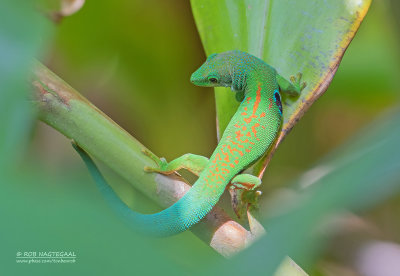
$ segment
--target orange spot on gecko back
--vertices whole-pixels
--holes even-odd
[[[254,135],[255,139],[256,137],[258,141],[259,139],[257,137],[257,132],[256,127],[259,127],[261,125],[258,123],[254,124],[252,127],[252,131]]]
[[[231,172],[227,169],[226,168],[222,168],[221,171],[223,174],[227,173],[227,174]]]
[[[230,140],[231,143],[235,145],[239,148],[243,148],[244,146],[239,144],[232,140]]]
[[[256,92],[256,98],[255,102],[253,106],[253,112],[251,116],[247,118],[244,118],[244,120],[246,123],[250,123],[253,118],[257,118],[257,116],[255,114],[258,108],[259,104],[261,100],[261,86],[262,85],[258,84],[258,88]],[[249,98],[250,98],[249,96],[248,100]],[[248,101],[249,104],[249,100]]]
[[[261,87],[259,83],[258,88],[256,92],[256,100],[253,107],[253,115],[255,114],[258,108],[259,104],[261,100]]]
[[[236,131],[237,137],[236,135],[236,140],[242,143],[247,143],[250,141],[247,139],[243,140],[240,138],[244,136],[245,135],[240,132],[242,131]]]
[[[246,123],[250,123],[252,119],[258,117],[255,115],[251,115],[250,117],[246,118],[244,118],[244,120]]]
[[[239,150],[236,148],[232,148],[232,147],[228,145],[228,148],[231,154],[235,153],[233,152],[237,152],[240,154],[238,155],[243,155],[243,152]],[[235,158],[238,159],[238,157]]]
[[[266,115],[265,111],[264,113],[263,111],[260,115],[260,117],[265,117]]]
[[[211,162],[216,163],[217,160],[219,160],[220,162],[221,158],[220,153],[216,153],[214,160]]]
[[[225,156],[224,159],[226,162],[230,162],[228,153],[224,152],[223,148],[221,148],[221,151],[224,156]]]

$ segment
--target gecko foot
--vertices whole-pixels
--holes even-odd
[[[297,76],[292,76],[291,75],[290,80],[295,88],[300,92],[307,86],[307,83],[305,82],[301,82],[302,76],[302,72],[301,74],[300,72],[295,75]]]
[[[233,209],[238,217],[239,218],[243,217],[246,213],[249,207],[257,208],[258,203],[258,199],[262,192],[255,190],[262,183],[261,179],[253,175],[247,174],[239,174],[232,179],[229,188],[231,196],[231,200]]]
[[[235,189],[230,189],[231,201],[232,207],[235,213],[239,219],[243,218],[246,214],[249,209],[253,210],[257,210],[258,206],[259,198],[262,193],[261,191],[257,190]]]
[[[165,158],[159,158],[154,154],[150,151],[146,149],[142,149],[142,153],[147,156],[151,158],[156,164],[156,167],[145,166],[144,169],[145,172],[153,172],[165,174],[170,174],[171,172],[165,170],[168,164],[168,163]]]

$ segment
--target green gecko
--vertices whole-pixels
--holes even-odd
[[[125,205],[107,184],[95,165],[88,155],[80,149],[76,148],[89,168],[99,187],[107,198],[133,227],[146,233],[158,236],[167,236],[179,233],[186,230],[201,220],[216,204],[228,185],[231,184],[230,188],[237,188],[253,190],[261,184],[261,179],[253,175],[240,173],[263,155],[274,141],[281,127],[282,121],[282,105],[279,90],[294,96],[298,95],[306,84],[300,83],[301,75],[291,78],[292,83],[277,74],[276,70],[260,59],[247,53],[238,50],[210,55],[204,64],[192,74],[191,81],[194,85],[209,87],[230,87],[235,92],[245,96],[229,123],[212,155],[209,159],[205,157],[192,154],[186,154],[168,163],[163,159],[159,159],[147,150],[143,152],[156,162],[157,166],[153,168],[145,167],[145,171],[166,174],[170,174],[180,169],[186,169],[197,175],[198,179],[187,193],[177,202],[168,208],[158,213],[146,215],[134,212]],[[244,96],[236,96],[237,100]]]

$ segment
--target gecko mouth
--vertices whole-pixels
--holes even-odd
[[[191,83],[192,83],[198,86],[210,86],[210,85],[207,81],[207,80],[201,77],[197,77],[196,74],[196,72],[194,72],[191,77],[190,79]]]

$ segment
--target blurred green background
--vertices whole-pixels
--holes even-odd
[[[189,1],[170,0],[134,1],[88,1],[78,13],[66,18],[58,25],[46,24],[49,31],[38,35],[42,45],[39,59],[156,154],[170,160],[188,152],[209,156],[216,144],[214,96],[211,89],[195,87],[189,81],[190,74],[206,59],[192,16]],[[2,179],[3,190],[0,195],[0,215],[4,222],[0,235],[0,273],[10,271],[14,272],[3,274],[38,274],[44,271],[69,274],[73,272],[109,274],[114,270],[124,274],[137,272],[183,274],[193,270],[206,269],[223,258],[189,232],[166,239],[153,240],[136,236],[118,220],[102,199],[84,166],[66,138],[46,125],[39,122],[27,127],[29,138],[27,149],[20,156],[16,176]],[[400,86],[400,36],[399,5],[396,0],[377,0],[372,3],[371,8],[349,48],[329,89],[310,109],[279,148],[265,174],[262,190],[267,194],[294,179],[329,152],[337,147],[387,109],[398,105]],[[400,195],[364,214],[365,218],[380,228],[384,239],[400,242],[400,223],[397,216],[400,210]],[[77,265],[15,265],[16,251],[41,251],[65,250],[77,252]],[[114,181],[120,183],[128,201],[141,210],[158,210],[128,185],[114,175]]]

